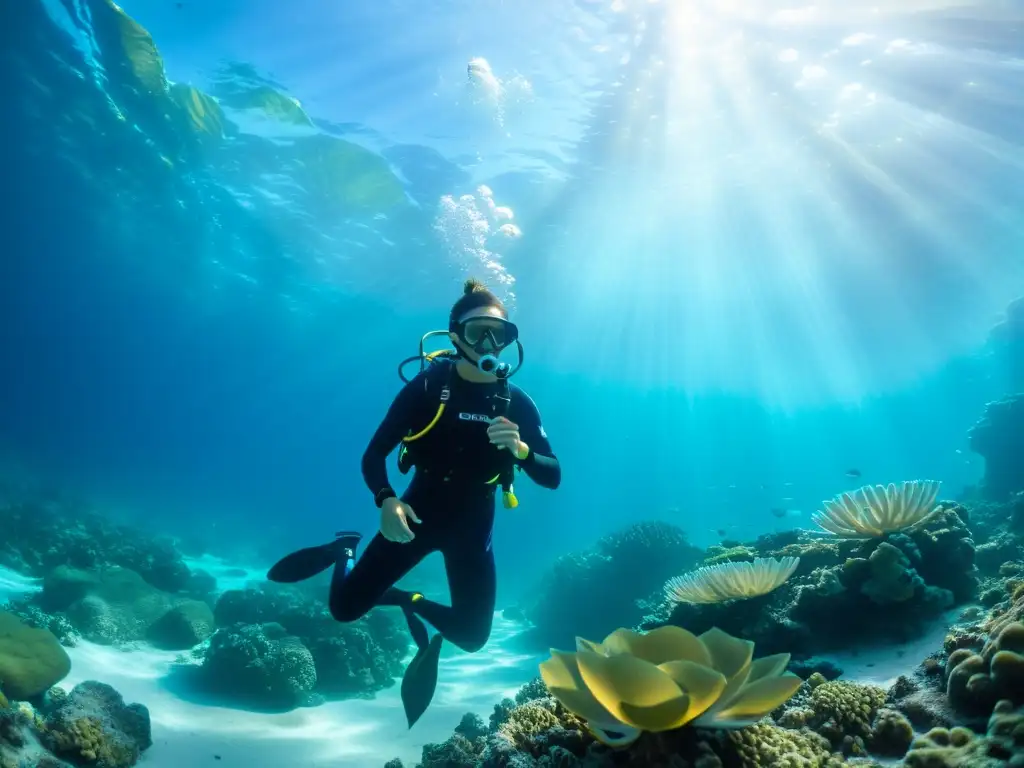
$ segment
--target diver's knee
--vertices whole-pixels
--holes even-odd
[[[489,640],[490,630],[489,626],[483,629],[466,633],[463,637],[459,638],[457,642],[453,639],[453,643],[466,653],[475,653],[483,649]]]
[[[459,644],[460,649],[467,653],[475,653],[481,650],[486,646],[487,638],[475,639],[469,641],[465,641]]]
[[[356,621],[366,614],[369,609],[357,604],[353,601],[344,599],[340,596],[336,597],[333,595],[329,601],[329,610],[332,617],[337,621],[343,623],[348,623]]]

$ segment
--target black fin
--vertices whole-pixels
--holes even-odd
[[[347,549],[351,551],[353,556],[361,534],[350,532],[341,532],[336,540],[323,545],[301,549],[286,556],[280,560],[268,571],[267,580],[279,583],[294,583],[308,579],[326,570],[337,563],[340,555]]]
[[[401,696],[409,728],[413,726],[429,707],[436,689],[439,658],[443,637],[436,633],[425,647],[420,649],[407,668],[401,684]]]
[[[402,610],[407,622],[410,632],[417,647],[418,651],[423,651],[428,646],[429,638],[427,629],[422,619],[415,615],[411,607],[403,607]]]

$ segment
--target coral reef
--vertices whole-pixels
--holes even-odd
[[[1001,701],[996,705],[982,736],[965,727],[934,728],[913,741],[902,764],[908,768],[1019,768],[1024,765],[1024,710],[1015,710],[1009,701]]]
[[[520,607],[525,618],[532,625],[520,638],[527,647],[539,649],[571,645],[576,635],[603,637],[618,626],[635,626],[644,615],[637,599],[662,588],[667,579],[688,569],[701,560],[701,551],[690,544],[683,530],[671,524],[660,522],[643,522],[601,538],[593,550],[567,554],[560,557]]]
[[[71,670],[70,658],[55,636],[47,630],[27,626],[12,614],[0,610],[0,691],[8,700],[32,699],[42,694],[65,677]]]
[[[0,765],[4,768],[71,768],[75,766],[94,768],[131,768],[152,743],[148,709],[140,704],[126,705],[121,696],[111,687],[94,681],[86,681],[75,687],[69,694],[58,688],[52,688],[40,702],[39,710],[25,704],[11,706],[0,696]]]
[[[992,501],[1006,501],[1012,494],[1024,492],[1024,392],[987,404],[981,418],[967,434],[971,450],[985,459],[985,473],[979,489],[983,498]]]
[[[50,614],[44,611],[32,601],[32,597],[8,602],[4,608],[9,613],[17,617],[24,624],[31,627],[50,631],[64,647],[74,647],[80,635],[66,615],[59,613]]]
[[[989,342],[1003,371],[1004,381],[1008,392],[1024,392],[1024,295],[1014,300],[1007,306],[1004,316],[990,331]]]
[[[659,594],[645,603],[648,611],[640,626],[647,630],[670,623],[700,633],[716,625],[732,635],[749,638],[767,653],[790,652],[800,659],[860,642],[909,640],[924,621],[974,597],[977,587],[973,540],[966,524],[970,514],[964,505],[946,502],[929,513],[926,521],[897,533],[864,540],[849,538],[825,540],[802,531],[763,537],[747,547],[756,557],[773,558],[797,557],[800,562],[792,576],[775,591],[759,597],[714,604],[678,603]]]
[[[979,571],[987,577],[1005,577],[1024,574],[1024,492],[1011,494],[1004,502],[995,502],[979,500],[970,503],[972,528],[979,543],[976,554]]]
[[[905,716],[885,703],[915,687],[909,680],[898,684],[887,693],[879,688],[846,682],[830,683],[819,675],[812,675],[787,703],[759,721],[754,718],[741,729],[700,728],[695,724],[656,733],[645,732],[625,746],[612,747],[602,743],[556,699],[546,695],[536,681],[520,690],[514,701],[506,700],[496,707],[488,727],[475,715],[467,714],[446,743],[425,745],[418,768],[649,768],[656,766],[687,768],[771,768],[839,768],[846,765],[877,766],[875,759],[890,761],[904,757],[913,742],[915,751],[923,749],[923,741],[914,739],[914,730]],[[998,734],[1005,751],[1012,742],[1015,714],[1000,708],[1000,720],[989,729]],[[969,766],[974,763],[908,762],[904,765]],[[385,768],[401,768],[401,761],[392,759]]]
[[[147,628],[146,637],[156,647],[168,650],[180,650],[194,647],[213,634],[215,627],[213,610],[204,602],[193,600],[185,600],[167,611]]]
[[[47,715],[42,740],[53,753],[76,764],[84,764],[98,768],[127,768],[137,762],[142,752],[152,745],[148,710],[141,704],[126,705],[121,696],[110,686],[89,680],[75,687],[64,702]]]
[[[207,690],[224,695],[253,708],[273,710],[287,710],[310,703],[310,696],[317,682],[317,672],[312,653],[298,638],[290,635],[280,625],[270,623],[263,625],[242,625],[217,631],[202,653],[203,663],[198,669],[200,682]]]
[[[103,516],[81,506],[35,501],[21,501],[14,503],[0,504],[0,528],[6,534],[0,542],[0,564],[18,572],[43,578],[59,566],[90,570],[119,565],[136,573],[150,585],[169,593],[186,592],[195,585],[192,574],[171,541],[144,535],[132,528],[115,524]]]
[[[213,631],[213,615],[208,605],[185,595],[167,593],[153,586],[132,570],[117,566],[88,570],[59,565],[44,577],[42,591],[28,599],[23,605],[41,610],[41,615],[61,626],[66,622],[82,637],[96,643],[109,645],[148,640],[167,650],[184,650],[205,639]]]
[[[999,624],[998,628],[978,652],[969,648],[958,648],[950,653],[946,662],[946,691],[950,704],[956,709],[964,713],[987,714],[998,700],[1005,699],[1014,704],[1024,704],[1024,624],[1016,620]]]
[[[269,584],[263,589],[230,590],[220,595],[212,615],[218,629],[207,645],[194,652],[199,665],[186,661],[178,671],[190,684],[248,708],[278,710],[319,703],[322,699],[367,696],[392,685],[408,652],[409,640],[396,609],[376,609],[359,621],[343,625],[334,620],[321,600],[310,599],[299,590]]]

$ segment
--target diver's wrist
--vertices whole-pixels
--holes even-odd
[[[396,497],[397,495],[393,489],[389,487],[384,487],[375,494],[374,499],[375,504],[378,508],[382,508],[383,504],[387,499]]]

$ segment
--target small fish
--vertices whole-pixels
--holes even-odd
[[[845,474],[847,477],[854,478],[859,478],[863,475],[860,470],[856,468],[852,468],[847,470]]]
[[[724,529],[718,529],[717,528],[716,533],[719,537],[723,538],[727,535],[727,531]]]
[[[797,517],[803,514],[798,510],[781,507],[774,507],[769,511],[772,515],[778,518]]]

